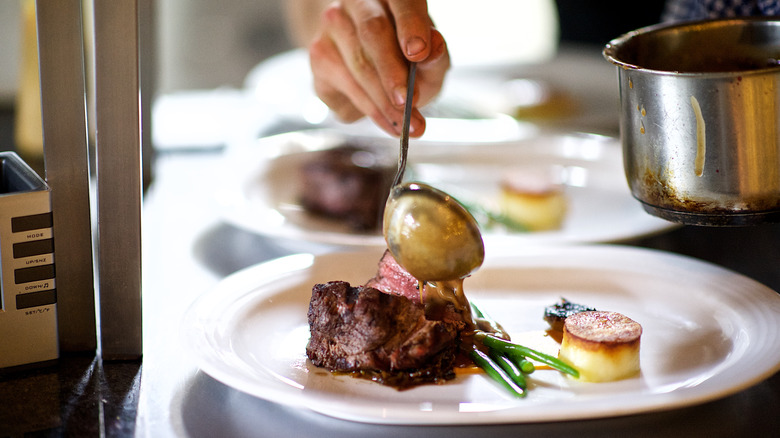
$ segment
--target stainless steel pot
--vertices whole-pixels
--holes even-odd
[[[744,18],[696,22],[674,25],[656,25],[628,33],[610,42],[603,51],[604,57],[618,67],[621,108],[620,126],[626,176],[633,195],[650,214],[687,225],[736,226],[780,221],[780,39],[780,20]]]

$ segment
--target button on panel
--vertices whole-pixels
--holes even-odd
[[[48,290],[30,293],[20,294],[16,296],[16,309],[23,309],[47,305],[56,303],[56,289]]]
[[[30,282],[49,279],[53,279],[55,276],[54,264],[50,264],[48,265],[44,265],[27,268],[22,268],[14,270],[14,279],[16,284],[28,283]]]
[[[13,263],[11,264],[13,276],[11,280],[15,294],[16,309],[26,309],[56,304],[55,266],[54,259],[54,240],[52,234],[52,212],[11,217],[11,239],[10,250]]]
[[[54,247],[53,238],[23,242],[13,244],[13,256],[15,259],[20,258],[51,253],[54,252]]]
[[[33,230],[37,229],[50,228],[53,226],[52,212],[11,218],[11,230],[13,233]]]

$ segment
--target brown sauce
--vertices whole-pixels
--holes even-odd
[[[420,282],[425,300],[424,301],[426,308],[426,314],[432,309],[444,307],[448,303],[452,304],[459,313],[464,316],[464,321],[469,321],[472,319],[470,305],[465,295],[463,288],[463,278],[456,280],[451,280],[431,282]]]

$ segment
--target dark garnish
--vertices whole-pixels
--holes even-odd
[[[544,320],[550,325],[552,330],[562,331],[565,319],[574,314],[586,311],[595,311],[595,308],[571,302],[562,297],[560,302],[546,307],[544,313]]]

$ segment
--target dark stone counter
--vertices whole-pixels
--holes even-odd
[[[83,354],[62,356],[56,363],[36,369],[16,370],[0,377],[0,437],[47,436],[89,437],[94,436],[121,437],[134,435],[142,366],[140,362],[103,362],[94,355]]]

